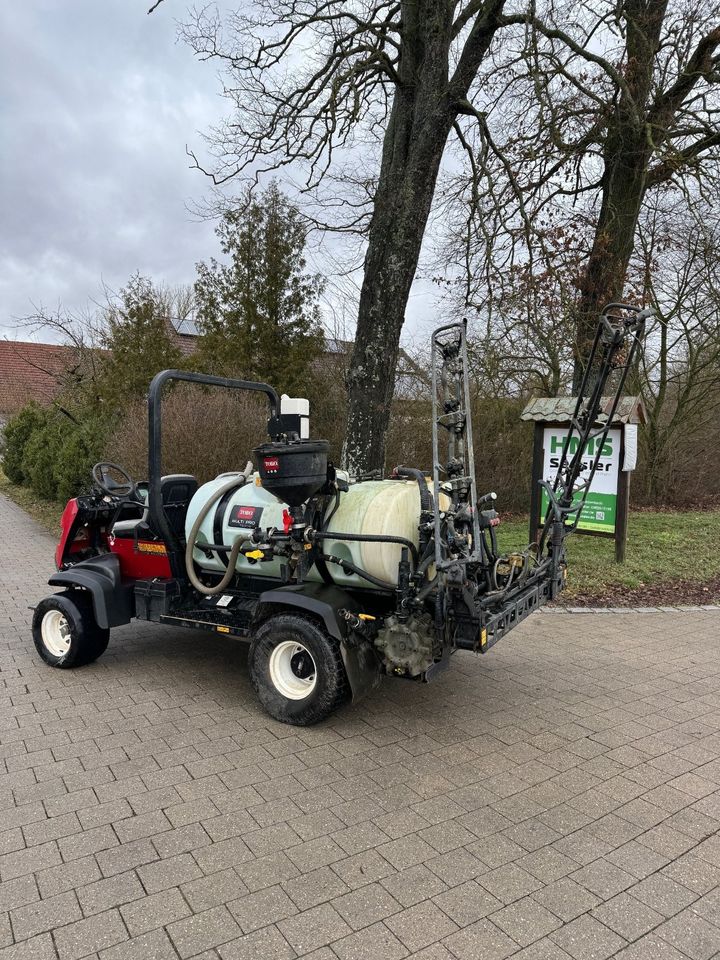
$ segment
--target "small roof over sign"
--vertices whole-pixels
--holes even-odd
[[[528,402],[521,415],[521,420],[530,421],[556,423],[569,423],[575,409],[576,397],[560,397],[550,398],[534,397]],[[639,396],[625,396],[620,398],[612,423],[630,424],[647,422],[643,401]],[[602,402],[602,407],[605,413],[605,420],[612,404],[612,397],[603,397]]]

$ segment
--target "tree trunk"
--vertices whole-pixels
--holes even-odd
[[[607,303],[621,299],[633,248],[635,232],[647,184],[648,165],[652,154],[651,137],[647,121],[652,91],[653,69],[668,0],[626,0],[623,11],[626,28],[626,66],[624,72],[625,86],[608,120],[608,130],[604,146],[604,172],[602,180],[602,202],[591,251],[580,288],[576,327],[573,392],[577,393],[584,370],[584,364],[594,337],[600,311]]]
[[[407,3],[402,14],[405,30],[400,71],[401,84],[397,88],[383,146],[383,157],[368,238],[354,349],[348,376],[348,411],[344,463],[354,475],[384,468],[386,435],[393,396],[400,337],[408,297],[415,273],[444,149],[454,117],[447,101],[448,57],[451,22],[448,4],[421,1],[417,6]]]
[[[600,312],[608,302],[621,300],[626,276],[633,249],[635,232],[645,190],[647,159],[647,146],[635,136],[631,141],[625,140],[621,149],[611,146],[603,182],[602,203],[591,250],[581,285],[577,316],[573,392],[578,393],[586,360],[594,338]]]
[[[462,101],[493,38],[505,0],[488,0],[480,7],[451,79],[449,75],[455,2],[436,0],[404,0],[402,7],[403,34],[396,89],[389,123],[384,137],[382,162],[369,232],[354,349],[347,379],[348,409],[343,463],[355,475],[384,469],[386,436],[394,390],[400,336],[446,142]]]
[[[365,261],[354,350],[348,377],[348,415],[344,462],[353,475],[383,468],[385,459],[385,439],[394,392],[400,337],[410,290],[415,274],[447,132],[443,136],[436,125],[432,143],[427,145],[423,176],[418,174],[419,160],[416,148],[404,154],[398,165],[404,169],[377,193]]]

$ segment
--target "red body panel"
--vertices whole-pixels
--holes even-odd
[[[129,579],[171,578],[170,565],[164,545],[158,541],[146,541],[129,538],[111,537],[109,541],[110,550],[119,557],[122,577]]]
[[[55,553],[55,565],[59,570],[64,562],[73,554],[89,546],[89,538],[85,529],[79,527],[78,504],[77,498],[68,501],[61,517],[61,535]]]
[[[60,569],[69,563],[110,551],[118,556],[123,579],[171,578],[171,570],[165,546],[161,541],[137,539],[133,537],[115,537],[107,531],[112,519],[112,513],[99,516],[91,508],[86,508],[76,499],[71,499],[67,504],[61,518],[61,536],[55,552],[56,567]]]

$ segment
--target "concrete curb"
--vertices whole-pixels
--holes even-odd
[[[715,612],[720,613],[720,605],[704,605],[694,606],[688,605],[686,606],[639,607],[542,607],[538,612],[545,614],[614,614],[637,613],[668,613]]]

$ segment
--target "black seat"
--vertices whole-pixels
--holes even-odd
[[[184,527],[187,510],[191,499],[198,488],[198,481],[193,475],[174,474],[161,477],[161,495],[164,509],[169,523],[174,533],[180,538],[184,538]],[[148,526],[148,509],[146,505],[141,517],[118,520],[113,527],[113,534],[118,537],[144,538],[153,538],[155,534]]]
[[[198,480],[192,475],[174,474],[161,477],[161,496],[167,518],[175,534],[180,538],[184,538],[185,530],[185,518],[190,501],[198,488]]]

